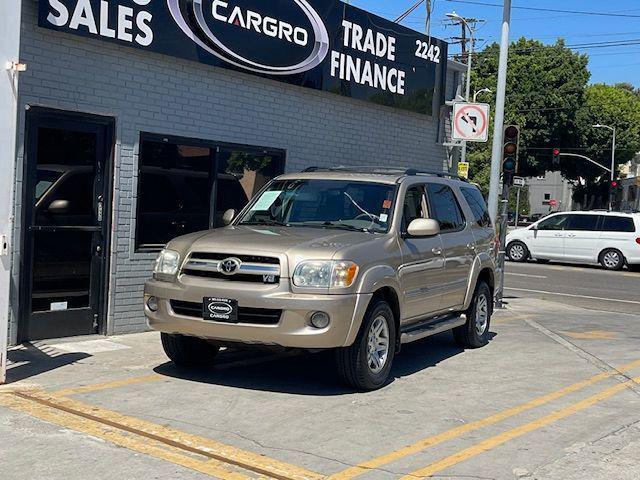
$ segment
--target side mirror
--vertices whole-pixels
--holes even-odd
[[[424,219],[420,218],[412,221],[407,228],[407,232],[409,236],[414,237],[426,237],[438,235],[440,232],[440,227],[439,222],[433,219]]]
[[[233,221],[236,216],[236,210],[232,209],[229,209],[224,212],[222,219],[222,221],[225,226],[229,225]]]
[[[71,203],[67,200],[62,199],[58,199],[51,202],[47,209],[48,213],[55,214],[64,214],[68,212]]]

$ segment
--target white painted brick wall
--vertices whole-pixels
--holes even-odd
[[[286,171],[296,171],[312,165],[402,165],[440,170],[447,167],[445,150],[436,144],[438,118],[380,106],[331,94],[298,87],[179,59],[42,29],[37,26],[37,0],[24,0],[21,59],[29,68],[20,78],[20,107],[18,150],[18,193],[21,189],[25,108],[27,104],[113,116],[116,120],[116,148],[114,194],[114,231],[111,256],[111,291],[109,303],[108,334],[138,331],[146,328],[141,306],[143,281],[149,276],[153,255],[135,253],[133,249],[133,233],[135,229],[137,157],[140,131],[285,149],[287,156]],[[14,256],[14,283],[13,304],[16,309],[20,257]],[[450,72],[446,92],[449,99],[455,89],[451,83],[454,77]],[[14,312],[11,339],[16,339],[16,317]],[[21,198],[17,198],[16,219],[21,215]],[[19,229],[14,238],[21,238]]]

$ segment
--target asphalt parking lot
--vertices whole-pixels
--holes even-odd
[[[225,479],[269,478],[288,479],[398,479],[437,478],[636,479],[640,477],[640,340],[637,326],[640,315],[614,314],[535,299],[510,299],[509,308],[494,315],[492,342],[484,349],[463,351],[456,347],[449,333],[406,346],[396,360],[391,383],[379,391],[364,394],[346,390],[336,383],[331,355],[232,351],[222,353],[217,367],[204,371],[179,370],[165,360],[157,333],[39,343],[11,350],[10,384],[0,388],[0,454],[3,478],[14,479],[138,478]]]

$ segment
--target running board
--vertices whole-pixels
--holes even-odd
[[[457,314],[450,316],[446,316],[439,319],[431,319],[425,322],[418,322],[420,323],[410,325],[402,329],[401,338],[401,344],[409,343],[434,335],[450,330],[456,327],[464,325],[466,322],[466,317]]]

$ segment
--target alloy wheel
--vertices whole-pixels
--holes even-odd
[[[372,373],[376,374],[381,372],[387,363],[389,351],[389,329],[386,318],[382,315],[378,315],[373,321],[369,330],[368,339],[367,364]]]
[[[477,299],[476,307],[475,312],[475,326],[478,336],[484,335],[486,329],[488,324],[489,314],[489,303],[487,298],[485,294],[481,294]]]

